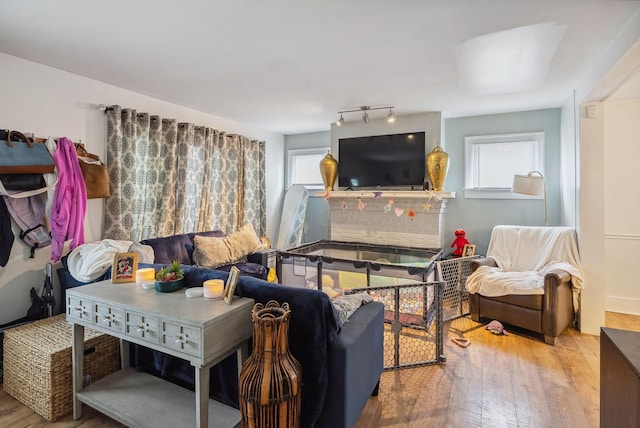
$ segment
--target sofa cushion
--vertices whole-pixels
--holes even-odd
[[[163,264],[168,264],[176,260],[182,264],[188,265],[192,264],[191,259],[184,244],[193,244],[194,236],[221,237],[225,236],[224,232],[219,230],[211,231],[190,233],[158,238],[153,238],[140,241],[141,244],[150,246],[154,249],[155,258],[154,263]]]
[[[241,228],[236,232],[224,238],[219,238],[198,236],[194,237],[194,245],[193,260],[196,265],[210,268],[214,268],[246,260],[247,255],[263,249],[262,244],[252,225],[248,223]]]

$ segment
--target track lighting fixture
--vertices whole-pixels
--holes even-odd
[[[364,123],[369,123],[370,116],[368,112],[372,110],[384,110],[388,109],[387,119],[389,123],[395,122],[394,106],[373,107],[369,106],[362,106],[358,109],[348,110],[339,111],[340,116],[338,120],[336,121],[336,125],[341,126],[344,122],[343,113],[356,112],[362,112],[362,119]]]

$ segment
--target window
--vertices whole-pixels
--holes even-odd
[[[288,187],[296,184],[300,184],[304,185],[308,188],[314,188],[321,189],[324,187],[322,178],[320,172],[320,162],[329,150],[329,148],[315,148],[311,149],[296,149],[288,150]]]
[[[526,174],[531,171],[538,171],[544,174],[544,132],[465,137],[465,198],[521,199],[522,195],[511,193],[514,174]]]

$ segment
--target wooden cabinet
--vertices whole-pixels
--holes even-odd
[[[600,361],[600,424],[601,428],[618,427],[640,427],[640,333],[636,332],[609,328],[601,328],[600,343],[601,356]]]

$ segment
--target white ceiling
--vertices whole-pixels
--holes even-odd
[[[440,111],[447,117],[463,116],[562,106],[587,73],[593,68],[625,24],[640,8],[640,1],[602,0],[406,0],[402,1],[356,0],[270,0],[199,1],[193,0],[0,0],[0,51],[211,114],[284,134],[328,130],[338,111],[367,106],[396,105],[396,115]],[[476,42],[491,40],[496,35],[507,41],[518,37],[519,28],[554,28],[554,37],[542,37],[532,48],[548,59],[526,67],[538,67],[535,80],[511,90],[475,91],[470,83],[487,64],[469,61],[465,54]],[[516,50],[507,56],[529,59],[531,50]],[[344,116],[346,120],[361,120],[357,113]],[[627,83],[638,89],[637,78]]]

